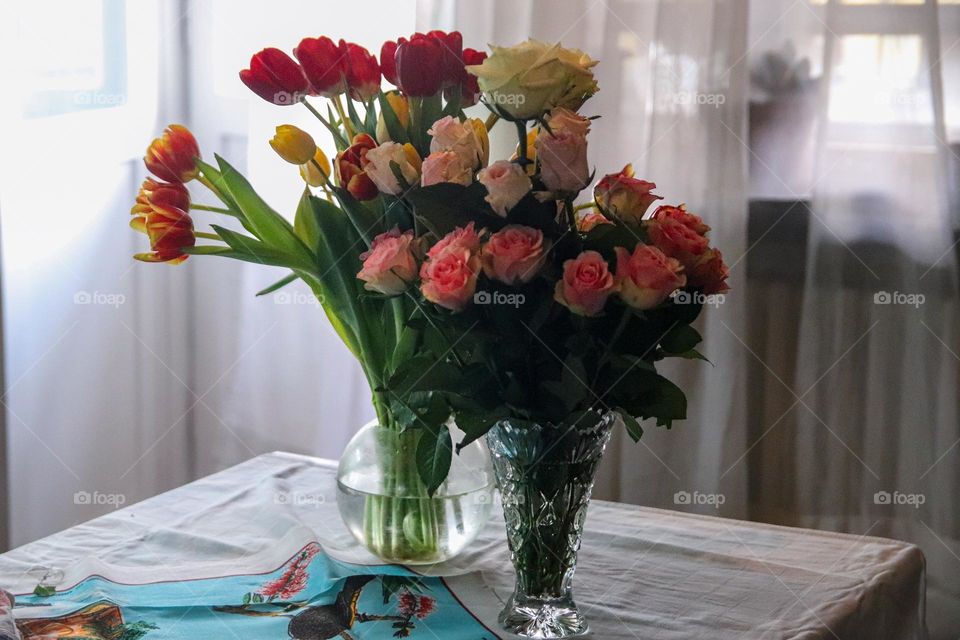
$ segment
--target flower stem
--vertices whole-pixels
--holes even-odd
[[[526,121],[516,121],[515,124],[517,130],[519,145],[518,162],[524,169],[532,161],[528,158]]]
[[[207,211],[231,215],[236,215],[232,210],[225,208],[206,205],[198,204],[191,204],[190,209],[195,210]]]
[[[346,114],[341,100],[339,95],[335,95],[332,101],[350,140],[353,140],[355,133],[350,120]]]

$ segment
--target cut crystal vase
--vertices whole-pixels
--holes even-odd
[[[511,559],[516,572],[515,589],[499,617],[500,624],[511,633],[530,638],[567,638],[587,634],[588,626],[572,597],[572,582],[588,506],[598,466],[614,425],[621,420],[616,414],[588,412],[559,425],[504,420],[488,432],[487,439],[502,500]]]

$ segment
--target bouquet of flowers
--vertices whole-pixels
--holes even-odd
[[[152,250],[137,259],[178,264],[191,255],[211,255],[286,268],[291,272],[263,294],[300,279],[311,287],[340,337],[363,366],[380,426],[409,435],[409,445],[393,452],[392,481],[431,496],[443,483],[455,451],[500,426],[542,435],[560,452],[570,435],[622,421],[633,440],[641,437],[643,419],[667,427],[686,416],[686,396],[656,369],[666,357],[704,359],[696,349],[701,337],[691,325],[701,310],[703,295],[725,293],[727,272],[721,253],[707,240],[708,225],[683,205],[651,208],[659,199],[653,183],[636,178],[630,166],[601,177],[587,197],[580,197],[595,180],[586,156],[594,116],[583,105],[599,89],[591,69],[598,63],[582,52],[531,40],[510,48],[493,47],[490,54],[463,47],[460,33],[435,31],[383,43],[379,59],[357,44],[322,37],[303,39],[290,56],[272,47],[255,54],[239,78],[260,97],[279,106],[309,108],[337,148],[332,164],[307,131],[281,124],[270,143],[283,160],[297,166],[306,186],[292,221],[274,211],[224,158],[205,163],[191,133],[173,124],[149,148],[144,161],[155,178],[146,179],[133,211],[133,226],[149,235]],[[414,512],[388,504],[368,505],[369,535],[382,555],[398,547],[430,549],[436,513],[426,499]],[[490,161],[488,133],[496,124],[516,130],[516,154]],[[195,179],[220,202],[215,206],[195,204],[184,184]],[[208,232],[195,230],[191,210],[223,216]],[[469,116],[463,111],[480,101],[490,110],[485,120]],[[449,428],[451,417],[466,436],[454,443]]]

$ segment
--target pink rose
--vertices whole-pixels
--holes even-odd
[[[702,288],[704,294],[710,295],[724,293],[730,289],[725,279],[729,276],[729,269],[723,260],[721,252],[716,249],[708,249],[693,265],[688,268],[688,281],[691,286]]]
[[[708,248],[708,240],[688,226],[671,217],[664,217],[656,220],[649,220],[645,223],[648,235],[653,244],[668,256],[676,258],[686,266],[691,266]]]
[[[435,258],[445,251],[451,248],[466,249],[471,253],[475,253],[479,252],[481,244],[480,236],[484,233],[484,229],[477,233],[473,222],[469,222],[465,227],[458,227],[446,235],[433,246],[429,250],[427,254],[428,258]]]
[[[427,133],[432,137],[430,145],[431,153],[442,151],[453,151],[460,157],[463,165],[472,169],[476,169],[486,164],[488,153],[488,143],[486,139],[486,130],[481,120],[469,119],[462,122],[452,116],[446,116],[434,122]]]
[[[663,302],[675,290],[685,285],[686,279],[682,272],[683,267],[678,260],[668,257],[656,247],[639,243],[632,254],[622,247],[616,247],[617,263],[616,277],[619,287],[619,296],[629,306],[643,310],[655,307]]]
[[[557,281],[554,297],[556,301],[567,307],[575,314],[586,316],[595,316],[601,312],[609,296],[617,290],[615,280],[601,254],[595,251],[583,251],[576,259],[564,261],[562,280]]]
[[[482,249],[481,258],[484,273],[489,277],[511,285],[529,282],[536,276],[543,264],[550,246],[549,240],[545,242],[541,230],[521,225],[509,225],[492,235]]]
[[[587,233],[596,226],[602,224],[611,224],[613,223],[600,213],[595,210],[591,210],[590,212],[580,217],[577,223],[579,232]]]
[[[429,259],[421,266],[420,275],[422,281],[421,290],[426,299],[442,307],[455,312],[462,311],[475,293],[477,277],[480,269],[480,258],[464,246],[451,245],[437,256]]]
[[[364,262],[361,270],[356,277],[365,282],[364,289],[375,291],[388,295],[398,295],[404,292],[417,275],[418,266],[413,250],[414,235],[412,231],[401,232],[395,227],[390,231],[380,234],[374,238],[370,248],[359,257]]]
[[[654,183],[634,178],[632,166],[628,163],[620,173],[607,175],[603,177],[594,189],[594,196],[597,203],[603,210],[624,220],[639,222],[643,217],[651,204],[662,197],[651,192],[657,187]]]
[[[540,165],[542,181],[549,190],[557,192],[576,193],[583,189],[589,181],[590,173],[587,161],[587,147],[586,136],[589,130],[589,120],[565,109],[554,109],[548,122],[551,131],[544,131],[536,137],[535,146]]]
[[[478,180],[487,188],[488,194],[485,199],[500,217],[506,217],[508,211],[514,207],[532,188],[532,182],[520,165],[506,160],[498,160],[478,173]]]
[[[461,157],[455,151],[437,151],[429,155],[422,163],[422,176],[421,183],[424,187],[439,183],[450,182],[467,186],[472,183],[473,173],[472,167],[464,165]]]
[[[652,217],[653,220],[662,220],[668,218],[673,219],[688,227],[696,233],[701,235],[705,235],[710,231],[710,227],[704,223],[700,217],[687,211],[685,205],[683,203],[677,207],[666,205],[657,208]]]

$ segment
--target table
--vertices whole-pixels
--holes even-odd
[[[924,640],[924,559],[918,547],[898,541],[782,527],[596,501],[591,505],[575,583],[576,599],[588,617],[594,638],[615,640],[750,639]],[[277,549],[313,538],[334,556],[375,559],[356,545],[340,521],[335,504],[335,464],[329,461],[280,452],[259,456],[227,470],[0,555],[0,586],[17,594],[31,591],[39,573],[50,568],[64,572],[64,583],[99,570],[132,578],[149,570],[185,579],[222,564],[251,569],[269,562]],[[448,581],[482,623],[496,630],[495,618],[500,601],[509,594],[513,583],[500,514],[496,514],[469,553],[434,570],[454,577]]]

